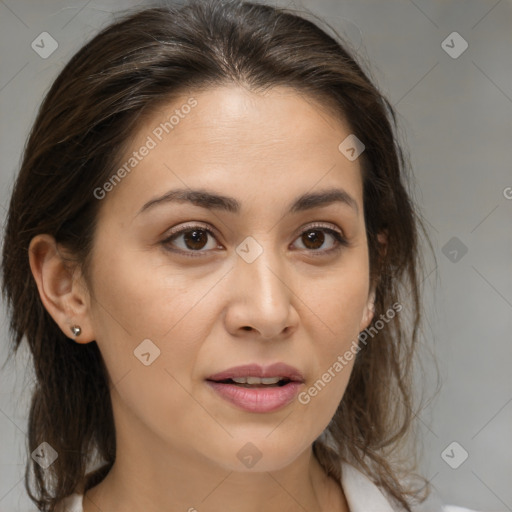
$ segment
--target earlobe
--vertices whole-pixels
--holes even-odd
[[[368,296],[368,300],[364,310],[360,326],[360,332],[366,329],[370,324],[375,314],[375,303],[377,282],[372,285],[370,292]],[[386,255],[388,246],[388,232],[386,229],[381,231],[377,234],[377,238],[379,245],[379,267],[382,263],[382,262]]]
[[[80,343],[86,343],[94,340],[88,316],[88,303],[83,289],[78,281],[76,274],[64,258],[54,238],[50,235],[42,234],[33,238],[29,247],[29,259],[30,267],[38,289],[41,300],[45,308],[59,326],[66,336]],[[72,328],[80,325],[80,336],[74,335]]]

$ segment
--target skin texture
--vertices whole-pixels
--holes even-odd
[[[204,381],[210,375],[233,366],[252,362],[264,365],[282,361],[298,368],[305,376],[302,392],[316,382],[372,321],[368,252],[363,213],[362,178],[358,161],[349,161],[337,148],[350,133],[350,128],[311,99],[283,86],[258,94],[234,85],[187,93],[148,117],[130,144],[123,163],[151,137],[158,143],[102,200],[89,281],[63,264],[62,251],[47,234],[34,238],[30,248],[31,267],[44,305],[66,335],[73,339],[69,326],[78,324],[83,330],[76,343],[97,342],[109,373],[117,442],[116,463],[103,482],[85,494],[84,511],[114,512],[180,510],[218,512],[229,509],[244,512],[349,510],[339,484],[327,476],[312,453],[312,444],[329,423],[346,389],[353,360],[305,406],[296,400],[279,411],[255,414],[240,410],[214,393]],[[145,203],[175,188],[204,189],[237,199],[241,204],[240,214],[204,208],[188,203],[165,203],[138,213]],[[358,212],[340,201],[294,214],[286,211],[299,195],[332,188],[342,188],[357,202]],[[198,224],[214,231],[191,257],[175,251],[192,251],[184,234],[167,243],[171,228]],[[314,222],[341,232],[350,245],[331,252],[318,253],[338,245],[327,231],[320,248],[302,235]],[[198,104],[158,141],[152,131],[192,97]],[[249,264],[235,250],[247,236],[252,236],[264,252]],[[133,353],[144,339],[151,339],[161,354],[147,367]],[[249,442],[258,448],[262,458],[250,469],[236,455]]]

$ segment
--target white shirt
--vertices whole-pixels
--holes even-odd
[[[392,507],[390,503],[378,487],[365,475],[351,465],[346,463],[342,463],[342,472],[341,485],[349,506],[350,512],[397,512]],[[83,495],[75,493],[62,500],[60,504],[56,507],[56,512],[83,512]],[[437,510],[440,512],[477,512],[466,508],[453,506],[444,506]]]

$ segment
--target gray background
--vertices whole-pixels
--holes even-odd
[[[400,115],[402,140],[408,145],[414,172],[410,190],[428,226],[435,250],[435,259],[429,258],[424,285],[426,316],[421,343],[427,398],[435,387],[435,367],[431,352],[437,361],[442,387],[435,399],[417,413],[415,422],[423,448],[420,470],[431,481],[441,501],[486,511],[512,511],[512,384],[510,367],[512,359],[512,169],[511,165],[512,127],[512,3],[505,0],[474,1],[366,0],[313,0],[278,4],[315,12],[348,38]],[[56,1],[0,0],[0,44],[1,58],[0,91],[1,132],[0,211],[3,220],[22,149],[42,97],[63,65],[82,44],[113,18],[111,13],[137,5],[136,1]],[[26,350],[0,372],[0,512],[34,510],[24,491],[25,434],[29,400],[28,389],[32,379]],[[45,30],[59,43],[56,51],[44,60],[31,48],[32,41]],[[455,59],[442,48],[442,42],[456,30],[470,46]],[[0,365],[5,361],[8,341],[5,308],[2,304],[0,355]],[[440,455],[454,440],[457,444],[447,459],[454,465],[466,450],[469,458],[455,470]],[[461,49],[459,40],[447,38],[453,52]]]

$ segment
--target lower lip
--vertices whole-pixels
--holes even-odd
[[[297,395],[302,383],[298,382],[290,382],[283,386],[252,388],[248,388],[231,384],[206,380],[207,384],[222,397],[239,408],[246,411],[260,413],[276,411],[284,407],[293,401]]]

